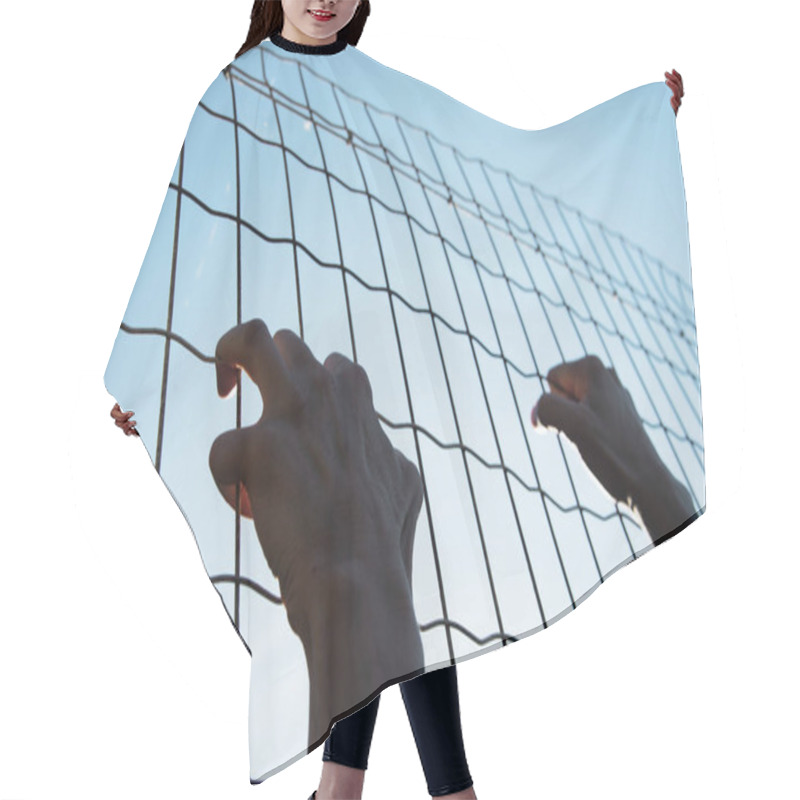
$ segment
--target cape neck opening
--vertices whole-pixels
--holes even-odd
[[[330,55],[340,52],[346,48],[348,44],[346,38],[337,38],[337,40],[329,44],[315,45],[301,44],[283,37],[278,31],[270,36],[270,40],[274,45],[290,52],[320,55]]]

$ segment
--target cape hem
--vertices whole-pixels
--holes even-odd
[[[633,553],[631,557],[619,564],[607,573],[572,604],[544,623],[516,636],[506,636],[505,640],[492,643],[476,651],[450,659],[444,660],[414,671],[403,676],[386,681],[363,701],[344,712],[332,720],[325,734],[306,750],[289,759],[279,766],[265,773],[258,778],[250,777],[250,785],[259,785],[271,777],[312,752],[325,742],[331,733],[333,726],[337,721],[353,714],[369,704],[386,688],[415,678],[424,673],[456,665],[533,635],[551,626],[583,603],[598,587],[621,568],[631,563],[667,540],[673,538],[706,512],[706,503],[682,523],[674,529],[647,546]]]

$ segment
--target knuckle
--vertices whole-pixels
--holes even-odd
[[[604,373],[606,368],[601,359],[595,354],[590,354],[586,356],[586,364],[590,374],[594,377]]]
[[[333,351],[327,356],[324,362],[326,369],[332,372],[336,372],[341,370],[346,367],[348,363],[353,363],[345,355],[337,351]]]
[[[273,333],[273,339],[276,343],[280,343],[282,345],[291,345],[295,343],[298,338],[299,338],[295,332],[287,328],[282,328]]]
[[[319,390],[323,392],[330,392],[333,390],[335,383],[335,378],[333,373],[329,370],[323,367],[314,369],[311,374],[311,380],[314,386]]]
[[[372,393],[371,384],[366,369],[360,364],[353,362],[351,372],[354,380],[358,388],[366,394],[372,400]]]
[[[416,464],[403,454],[400,450],[396,451],[399,462],[402,475],[406,485],[415,498],[421,498],[423,493],[422,479],[418,468]]]
[[[241,326],[244,341],[248,345],[255,343],[267,335],[268,331],[266,324],[261,318],[255,318],[248,321]]]
[[[355,362],[351,362],[349,366],[353,374],[357,379],[368,383],[369,381],[367,373],[365,368],[360,364]]]

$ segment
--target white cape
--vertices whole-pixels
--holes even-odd
[[[267,39],[223,69],[202,97],[192,120],[105,373],[105,386],[125,410],[134,409],[143,444],[194,533],[206,569],[252,658],[250,717],[251,782],[260,782],[324,742],[333,722],[367,703],[385,686],[493,650],[542,629],[573,609],[609,575],[686,526],[706,509],[702,415],[686,213],[675,120],[665,83],[643,85],[544,131],[507,127],[425,84],[375,62],[353,46],[329,55],[290,52]],[[316,501],[311,478],[277,514],[277,498],[243,467],[238,492],[229,503],[210,465],[211,447],[220,435],[262,424],[262,397],[247,363],[247,374],[217,370],[219,340],[232,328],[257,318],[258,357],[275,358],[275,331],[294,330],[320,364],[335,351],[364,367],[381,435],[417,469],[423,490],[415,523],[402,534],[416,637],[422,642],[416,661],[378,650],[409,618],[395,594],[377,614],[398,561],[376,568],[352,533],[366,529],[354,523],[334,543],[337,568],[351,558],[367,592],[339,603],[333,583],[323,579],[327,594],[308,598],[310,581],[288,586],[309,562],[291,564],[285,546],[311,530]],[[551,367],[595,355],[628,392],[658,459],[691,500],[668,525],[648,531],[633,496],[614,496],[566,432],[531,424],[533,404],[553,387],[546,380]],[[372,669],[354,679],[339,656],[319,650],[342,644]],[[325,686],[313,688],[312,657],[330,665]],[[246,492],[259,526],[238,504]],[[366,476],[381,473],[367,458]]]

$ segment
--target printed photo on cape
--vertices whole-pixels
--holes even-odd
[[[252,660],[250,699],[250,781],[261,782],[324,742],[332,723],[363,706],[388,686],[509,644],[551,625],[578,605],[614,572],[682,530],[706,510],[700,381],[685,202],[671,94],[661,81],[633,89],[560,124],[536,132],[509,127],[349,46],[324,55],[292,51],[273,36],[228,64],[206,90],[192,118],[105,373],[105,385],[123,409],[135,409],[141,441],[195,535],[205,568]]]

